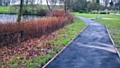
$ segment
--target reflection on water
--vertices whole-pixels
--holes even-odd
[[[0,22],[15,22],[17,19],[17,15],[4,14],[0,14]],[[31,20],[37,18],[39,16],[28,15],[24,15],[23,17],[22,15],[22,20]]]

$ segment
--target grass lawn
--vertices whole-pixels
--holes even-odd
[[[47,54],[43,54],[39,56],[38,56],[35,58],[27,60],[20,57],[24,57],[21,55],[17,56],[11,59],[7,62],[1,62],[0,65],[1,67],[0,68],[22,68],[20,67],[25,68],[38,68],[42,66],[50,59],[57,53],[65,46],[75,37],[78,33],[86,27],[86,24],[82,21],[77,18],[75,18],[75,23],[73,23],[69,25],[68,25],[63,28],[59,30],[56,30],[60,33],[52,39],[47,40],[43,42],[41,42],[39,43],[44,45],[47,44],[45,45],[49,44],[53,46],[54,47],[52,51],[51,51]]]
[[[0,13],[7,13],[9,11],[10,7],[11,6],[0,6]]]
[[[0,13],[18,13],[19,9],[19,6],[0,6]],[[24,4],[24,8],[25,8],[30,12],[34,12],[34,10],[47,9],[48,9],[47,5],[41,5],[43,6],[39,5],[33,5],[35,6],[30,5],[26,5],[26,7]],[[56,6],[55,9],[63,9],[63,6]]]
[[[95,14],[83,13],[74,12],[74,15],[77,16],[82,16],[88,18],[96,18],[98,16],[102,18],[106,18],[119,19],[120,17],[120,15],[110,14]]]
[[[120,20],[119,18],[119,20],[96,20],[96,21],[106,25],[107,26],[112,37],[116,45],[116,46],[120,52]],[[114,17],[115,19],[115,16]],[[120,18],[120,15],[119,17]]]
[[[0,13],[18,13],[19,7],[17,6],[0,6]]]
[[[95,19],[95,21],[99,22],[107,26],[112,37],[116,45],[116,46],[120,52],[120,15],[111,14],[98,14],[101,15],[103,19],[104,18],[113,18],[108,20],[99,19]],[[76,12],[77,13],[73,13],[77,16],[81,16],[89,18],[96,18],[96,15],[99,15],[97,14],[84,14],[86,13],[81,14]]]

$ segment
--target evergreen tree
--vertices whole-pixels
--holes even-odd
[[[0,0],[0,7],[2,4],[2,0]]]
[[[100,1],[101,0],[96,0],[96,4],[97,2],[99,5]]]
[[[72,10],[75,11],[86,11],[87,4],[86,0],[74,0],[72,7]]]
[[[110,4],[111,8],[114,4],[112,0],[111,0]]]

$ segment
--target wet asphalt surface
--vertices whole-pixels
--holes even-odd
[[[84,31],[79,34],[73,41],[74,42],[71,42],[65,50],[61,53],[49,64],[44,68],[120,68],[120,59],[111,40],[108,34],[107,30],[105,26],[94,21],[86,18],[80,17],[79,18],[84,21],[85,21],[88,26],[87,27]]]

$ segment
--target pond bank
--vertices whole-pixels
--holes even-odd
[[[0,14],[0,22],[4,22],[2,23],[9,22],[16,22],[17,18],[18,15],[14,13],[10,14]],[[34,15],[23,15],[22,18],[22,20],[32,20],[39,17],[40,16]]]

